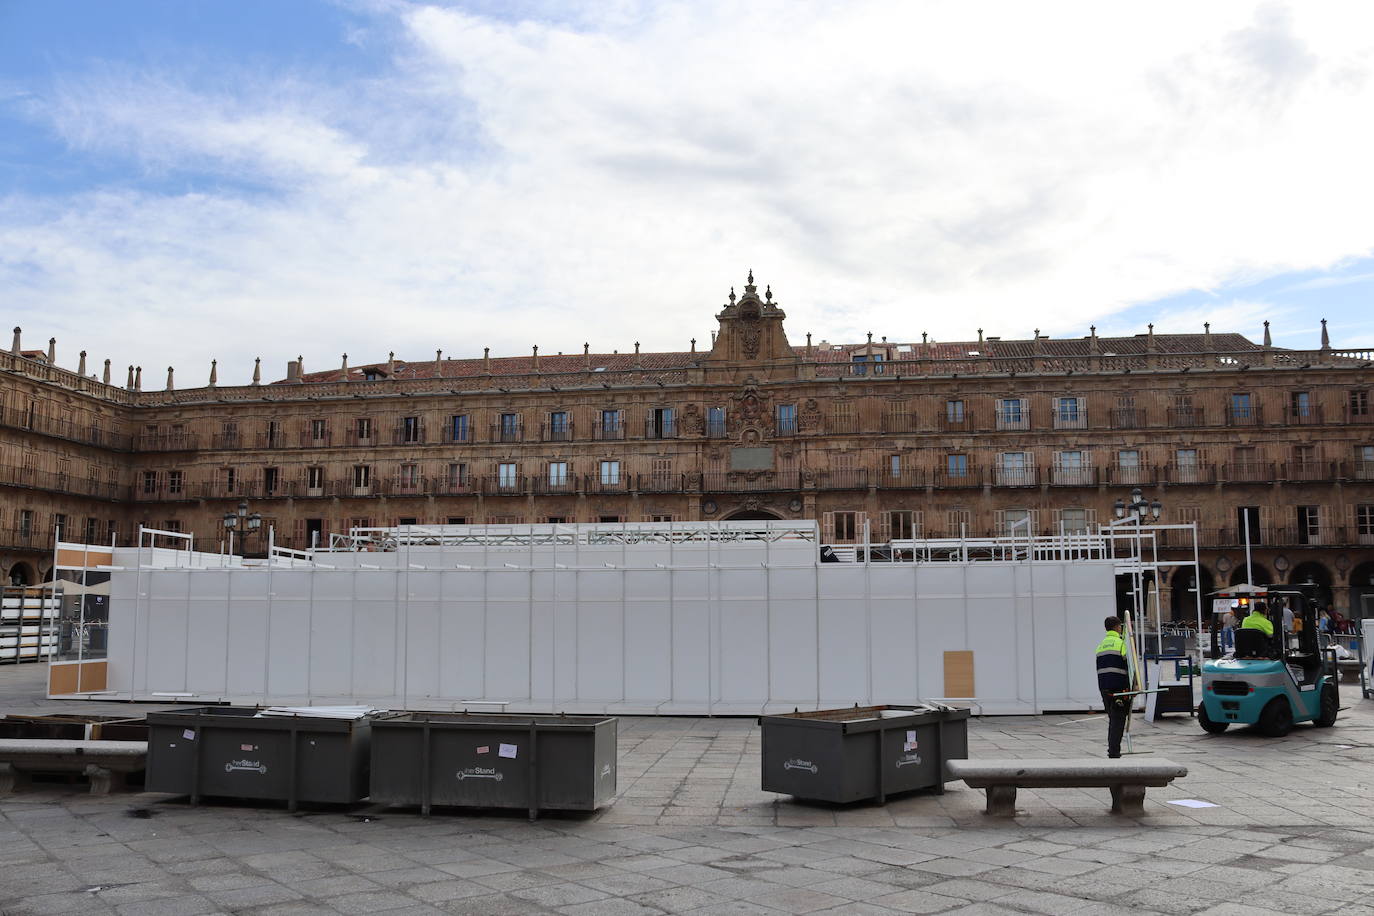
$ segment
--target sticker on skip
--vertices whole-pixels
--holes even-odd
[[[190,729],[183,730],[183,738],[186,740],[194,740],[196,736],[194,731]]]
[[[499,757],[514,759],[517,755],[517,746],[513,744],[508,744],[502,743],[499,747]]]

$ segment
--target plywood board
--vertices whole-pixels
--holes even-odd
[[[948,698],[971,698],[976,696],[974,676],[974,653],[970,650],[944,651],[944,696]]]

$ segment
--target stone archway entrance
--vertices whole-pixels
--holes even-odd
[[[1195,589],[1195,577],[1194,570],[1188,566],[1177,570],[1172,577],[1170,585],[1170,593],[1171,620],[1176,621],[1192,621],[1196,619],[1198,596]],[[1202,568],[1200,577],[1202,585],[1201,600],[1203,619],[1208,620],[1211,613],[1211,593],[1215,588],[1213,576],[1206,568]]]
[[[736,520],[761,521],[782,520],[780,516],[772,512],[765,510],[741,510],[725,516],[723,520]]]
[[[1374,560],[1356,565],[1351,571],[1349,579],[1350,611],[1349,615],[1352,619],[1357,620],[1374,616]]]
[[[1267,568],[1252,560],[1248,574],[1244,563],[1237,566],[1232,573],[1230,579],[1229,585],[1251,584],[1258,586],[1277,584],[1275,580]]]
[[[33,568],[28,564],[24,562],[18,562],[11,567],[9,573],[9,584],[17,586],[35,585],[35,574]]]
[[[1316,561],[1305,561],[1294,566],[1289,578],[1289,585],[1310,586],[1313,598],[1320,606],[1329,608],[1333,607],[1332,575],[1324,565]]]

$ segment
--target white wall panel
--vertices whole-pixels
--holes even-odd
[[[112,587],[111,680],[114,690],[142,695],[157,691],[268,702],[351,699],[378,705],[447,708],[485,700],[507,702],[510,709],[612,710],[723,713],[942,697],[945,651],[973,650],[977,694],[987,713],[1082,708],[1097,702],[1091,652],[1115,593],[1111,562],[818,564],[811,544],[694,543],[469,550],[437,558],[436,550],[331,556],[338,569],[129,569],[115,575]]]

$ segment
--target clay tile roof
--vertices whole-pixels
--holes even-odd
[[[648,370],[678,369],[689,366],[704,354],[685,352],[643,352],[637,356],[631,353],[589,354],[592,369],[629,370],[639,367]],[[437,363],[433,360],[415,362],[395,361],[397,379],[422,378],[466,378],[488,374],[482,358],[468,359],[444,359]],[[543,374],[583,372],[589,358],[581,353],[557,355],[539,355],[539,372]],[[491,357],[490,372],[493,376],[514,376],[534,373],[534,356]],[[373,370],[386,377],[387,362],[349,366],[349,380],[362,381],[367,370]],[[337,369],[306,373],[301,379],[305,382],[326,382],[342,380],[342,370]],[[271,384],[289,384],[288,380],[282,379]]]

